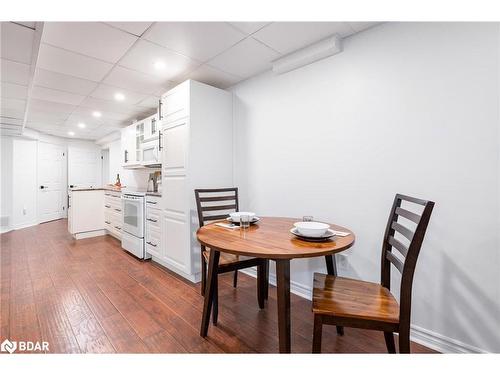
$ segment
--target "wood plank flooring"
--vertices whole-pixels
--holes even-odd
[[[1,235],[1,266],[0,339],[39,341],[49,341],[49,353],[278,353],[276,290],[271,286],[269,301],[264,311],[258,308],[255,279],[240,273],[238,289],[232,288],[232,273],[220,277],[219,294],[219,323],[217,327],[211,325],[207,339],[200,338],[199,331],[203,301],[198,286],[180,278],[152,262],[141,262],[121,249],[119,241],[107,236],[76,241],[67,233],[67,220],[59,220]],[[387,353],[382,333],[345,328],[344,337],[336,336],[335,327],[324,326],[323,351],[333,353]],[[292,294],[292,351],[299,353],[311,353],[313,320],[310,302]],[[412,352],[433,352],[428,348],[412,343]]]

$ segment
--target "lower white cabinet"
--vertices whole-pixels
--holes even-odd
[[[189,234],[187,230],[186,220],[184,219],[184,215],[172,213],[173,212],[164,211],[162,215],[162,228],[164,233],[165,255],[164,259],[166,263],[184,276],[187,276],[191,274],[190,265],[190,258],[191,254],[190,249]]]
[[[104,194],[104,228],[112,235],[118,239],[121,239],[122,235],[122,228],[123,220],[121,198],[121,193],[113,191],[106,190]]]
[[[165,260],[164,243],[162,237],[160,199],[160,197],[152,196],[146,196],[145,236],[145,242],[146,252],[152,256],[161,260]]]

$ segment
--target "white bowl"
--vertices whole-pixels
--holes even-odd
[[[250,222],[251,221],[252,221],[256,214],[253,212],[233,212],[235,213],[230,213],[230,216],[233,222],[240,222],[240,220],[241,216],[246,215],[248,216]]]
[[[328,224],[317,222],[297,222],[293,224],[297,228],[298,232],[304,236],[311,237],[320,237],[324,235],[330,227]]]

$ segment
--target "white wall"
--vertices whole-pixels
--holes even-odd
[[[12,176],[12,169],[13,165],[12,158],[12,148],[13,146],[12,137],[1,136],[0,141],[1,152],[0,169],[0,187],[1,191],[0,196],[1,196],[0,207],[0,233],[9,229],[12,221],[12,180],[7,176]]]
[[[12,158],[14,162],[12,172],[12,176],[4,176],[11,179],[13,184],[12,197],[12,227],[19,228],[34,225],[38,222],[37,203],[37,141],[29,140],[18,138],[13,138],[13,154]]]
[[[394,194],[400,192],[435,201],[436,205],[416,270],[413,294],[413,321],[416,337],[433,340],[436,347],[451,351],[500,351],[500,334],[499,178],[499,29],[498,24],[448,23],[392,23],[379,26],[345,40],[344,52],[279,77],[269,72],[235,86],[235,184],[241,188],[241,207],[264,215],[309,216],[346,226],[355,232],[357,239],[340,269],[340,274],[372,281],[379,281],[381,241]],[[312,271],[325,270],[322,259],[292,261],[292,288],[304,291],[311,287]]]
[[[38,224],[37,201],[37,146],[38,142],[44,142],[62,145],[67,150],[68,146],[80,148],[90,148],[98,150],[100,148],[92,142],[83,140],[62,138],[44,134],[27,128],[21,136],[1,136],[1,168],[1,217],[8,216],[9,226],[1,228],[1,232],[12,229],[18,229],[25,226]],[[67,166],[65,162],[63,174],[64,185],[67,185]],[[34,152],[34,165],[32,158]]]

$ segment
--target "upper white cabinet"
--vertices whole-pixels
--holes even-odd
[[[144,166],[158,165],[161,164],[161,138],[160,125],[158,119],[158,115],[155,114],[142,120],[138,121],[122,130],[121,142],[122,146],[122,163],[124,168],[140,168]]]
[[[162,163],[162,187],[161,216],[162,250],[153,259],[190,280],[198,282],[200,273],[200,248],[195,235],[198,225],[194,195],[194,188],[233,187],[232,146],[232,93],[188,79],[162,96],[159,112],[161,125]]]

